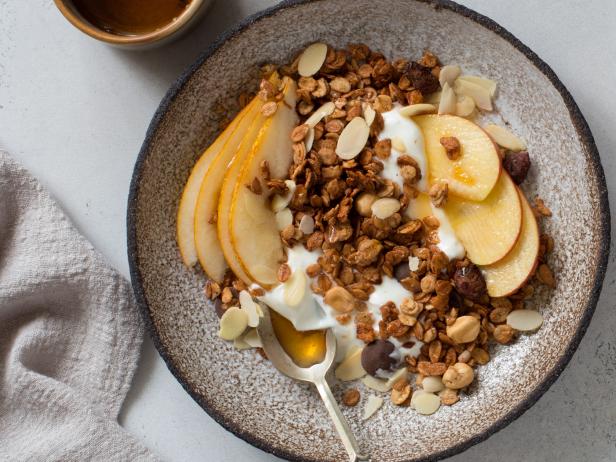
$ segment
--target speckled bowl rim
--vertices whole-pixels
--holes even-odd
[[[590,173],[598,184],[601,239],[597,250],[599,254],[594,283],[578,328],[568,347],[548,376],[525,400],[483,432],[445,450],[421,459],[414,459],[407,462],[424,462],[435,461],[455,455],[488,438],[515,420],[533,405],[550,387],[560,375],[571,359],[587,329],[595,310],[601,290],[607,266],[610,246],[610,214],[606,182],[598,151],[589,126],[572,96],[550,67],[530,49],[508,31],[489,18],[450,0],[412,0],[452,11],[475,22],[499,35],[527,57],[549,80],[562,97],[581,141],[589,154]],[[171,372],[195,401],[215,420],[227,430],[251,444],[267,452],[292,461],[313,462],[323,462],[318,459],[306,459],[280,448],[272,446],[267,440],[256,438],[236,427],[223,415],[210,406],[209,402],[193,390],[174,364],[153,323],[148,302],[143,288],[137,249],[136,211],[140,180],[151,143],[162,119],[180,90],[198,68],[226,42],[246,29],[254,23],[279,11],[307,3],[312,0],[285,0],[275,6],[261,11],[247,18],[238,25],[221,34],[172,85],[159,105],[149,126],[135,165],[129,192],[127,216],[127,233],[128,255],[131,279],[137,302],[148,330],[158,351]]]

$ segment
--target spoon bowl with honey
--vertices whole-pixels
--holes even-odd
[[[316,387],[327,409],[337,431],[348,454],[350,462],[368,459],[361,455],[358,444],[345,418],[341,412],[326,380],[326,375],[334,360],[336,351],[336,339],[331,330],[310,331],[302,332],[295,330],[291,322],[274,311],[266,308],[264,314],[257,328],[264,350],[272,364],[283,374],[293,379],[313,383]]]

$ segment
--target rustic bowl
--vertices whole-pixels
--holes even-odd
[[[200,270],[189,270],[182,265],[175,240],[175,217],[182,188],[196,159],[217,134],[220,115],[215,109],[220,103],[236,112],[235,98],[241,91],[256,88],[259,65],[265,62],[284,63],[307,44],[318,39],[340,47],[350,42],[363,42],[391,57],[418,58],[425,47],[435,52],[444,62],[460,64],[467,72],[488,76],[500,82],[500,93],[496,103],[501,119],[527,140],[534,166],[524,189],[529,197],[540,195],[553,210],[553,218],[544,220],[544,226],[557,242],[551,261],[558,285],[554,292],[540,291],[535,304],[546,320],[537,334],[522,337],[513,345],[492,349],[493,361],[479,369],[479,378],[472,391],[453,407],[445,407],[427,418],[388,403],[369,421],[361,421],[362,406],[343,409],[365,450],[375,462],[435,460],[458,453],[490,436],[521,415],[548,389],[568,363],[588,325],[596,305],[605,272],[609,246],[609,209],[603,170],[591,133],[573,98],[546,63],[504,29],[486,17],[449,1],[356,0],[350,8],[348,0],[288,1],[251,17],[216,41],[171,87],[153,118],[135,168],[128,205],[128,248],[132,280],[138,301],[152,337],[168,367],[194,399],[225,428],[263,450],[291,460],[328,461],[345,459],[344,450],[316,393],[309,387],[286,379],[254,351],[238,352],[217,337],[218,320],[203,292],[205,278]]]

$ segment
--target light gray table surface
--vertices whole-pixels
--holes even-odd
[[[150,119],[169,85],[218,34],[244,17],[277,2],[265,0],[217,0],[202,23],[193,32],[167,47],[145,52],[125,52],[105,46],[79,33],[58,13],[51,0],[0,0],[0,147],[9,151],[49,188],[79,228],[122,274],[127,274],[125,214],[128,191],[133,166]],[[561,377],[533,408],[498,434],[449,461],[505,462],[532,461],[616,461],[616,353],[615,270],[612,256],[596,315],[572,362]],[[547,61],[570,90],[590,124],[600,152],[614,204],[616,131],[616,2],[612,0],[464,0],[460,2],[496,20]],[[189,397],[167,369],[149,339],[145,340],[137,376],[120,417],[121,424],[165,461],[267,461],[276,459],[226,432]]]

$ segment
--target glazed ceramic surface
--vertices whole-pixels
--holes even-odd
[[[544,229],[555,238],[555,251],[550,260],[559,287],[553,292],[539,291],[532,304],[546,319],[539,333],[521,337],[514,345],[492,348],[492,362],[478,369],[478,380],[459,403],[426,417],[386,401],[382,409],[367,422],[360,419],[367,395],[377,393],[358,384],[363,400],[357,407],[343,409],[364,449],[375,462],[433,460],[457,453],[489,436],[517,417],[540,397],[565,367],[590,321],[603,280],[609,245],[609,211],[603,173],[590,131],[572,98],[545,63],[492,21],[453,3],[395,0],[324,0],[312,2],[286,2],[253,18],[215,43],[170,89],[152,122],[136,166],[129,200],[128,221],[129,256],[133,283],[140,306],[159,351],[176,377],[199,404],[227,429],[264,450],[294,460],[325,461],[344,460],[344,450],[314,389],[282,376],[254,351],[237,351],[217,337],[218,319],[204,295],[205,275],[198,269],[190,270],[182,265],[175,240],[175,217],[182,188],[195,161],[206,146],[216,138],[222,114],[215,109],[222,105],[231,116],[237,112],[236,95],[257,88],[259,65],[268,62],[285,63],[306,45],[317,40],[341,47],[350,42],[362,42],[390,57],[418,59],[427,47],[445,63],[460,64],[465,73],[489,77],[499,82],[497,114],[487,118],[509,126],[527,141],[533,165],[524,187],[527,197],[541,196],[554,214],[543,222]],[[332,384],[338,398],[345,387]]]

